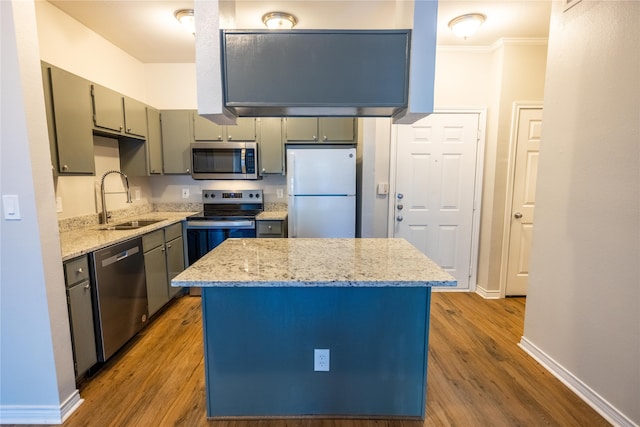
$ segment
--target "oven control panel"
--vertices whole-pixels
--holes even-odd
[[[203,199],[203,203],[245,203],[249,202],[258,203],[262,203],[263,197],[263,189],[254,189],[252,190],[203,190],[202,195]]]

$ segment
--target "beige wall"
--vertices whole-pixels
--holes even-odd
[[[477,109],[487,109],[486,133],[478,269],[478,289],[486,297],[500,297],[500,259],[502,248],[504,214],[507,186],[507,163],[513,103],[517,101],[542,101],[546,61],[546,40],[519,40],[507,39],[487,48],[438,48],[436,58],[435,93],[434,105],[436,109],[458,108]],[[377,121],[375,126],[365,126],[364,144],[365,169],[373,172],[372,176],[364,176],[363,189],[369,193],[363,194],[363,211],[362,226],[363,236],[387,237],[388,199],[375,195],[375,184],[379,182],[390,182],[389,163],[393,158],[389,151],[390,132],[388,119],[363,119]]]
[[[507,178],[512,121],[514,101],[542,101],[544,94],[544,86],[547,48],[546,43],[526,41],[506,41],[502,42],[493,55],[493,75],[495,79],[492,86],[497,89],[491,95],[487,144],[485,155],[485,176],[483,188],[481,236],[480,247],[480,260],[478,275],[478,289],[490,297],[499,297],[502,290],[500,288],[501,256],[503,247],[505,212],[508,185]]]
[[[554,4],[551,24],[542,134],[537,187],[537,201],[523,343],[531,352],[547,362],[552,369],[593,401],[617,425],[640,425],[640,173],[640,3],[619,1],[591,2],[583,0],[564,13],[561,1]]]

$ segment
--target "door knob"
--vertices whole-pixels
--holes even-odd
[[[403,209],[403,205],[402,204],[398,204],[397,207],[398,210],[402,210]]]
[[[404,197],[402,193],[398,193],[397,196],[398,199],[403,199],[403,197]]]
[[[517,212],[514,214],[514,218],[519,219],[521,219],[523,216],[523,214],[519,212]]]
[[[401,222],[403,219],[403,217],[399,215],[398,215],[396,219],[397,219],[398,222]]]

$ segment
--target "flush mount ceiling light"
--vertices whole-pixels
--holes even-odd
[[[486,20],[486,16],[482,14],[478,13],[472,13],[459,16],[451,20],[448,25],[456,36],[463,38],[466,40],[469,36],[473,35]]]
[[[284,12],[270,12],[263,15],[262,20],[268,29],[290,29],[294,27],[297,23],[296,17],[288,13]]]
[[[193,9],[183,9],[175,12],[175,16],[177,20],[181,23],[186,30],[195,35],[194,11]]]

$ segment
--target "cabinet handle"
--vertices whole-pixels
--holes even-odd
[[[323,135],[323,141],[327,141],[328,139],[329,138],[325,135],[324,137]]]
[[[166,245],[167,249],[169,249],[173,246],[170,244],[168,244]]]
[[[69,170],[68,169],[68,164],[67,166],[66,164],[62,166],[62,170],[65,171]]]
[[[127,128],[127,132],[131,133],[129,132],[131,132],[131,128]]]
[[[89,290],[90,288],[90,284],[86,284],[84,287],[85,290]]]
[[[318,139],[316,135],[313,135],[312,138],[315,142],[317,139]]]
[[[272,228],[271,224],[270,226],[269,224],[268,229],[271,230]]]
[[[190,173],[190,168],[187,168],[186,171],[188,173]]]
[[[79,274],[83,273],[83,269],[81,267],[77,269],[76,273]]]
[[[123,125],[119,126],[119,130],[122,131],[123,130],[123,126],[121,126]]]
[[[161,249],[162,252],[165,252],[166,251],[166,247],[164,245]]]

